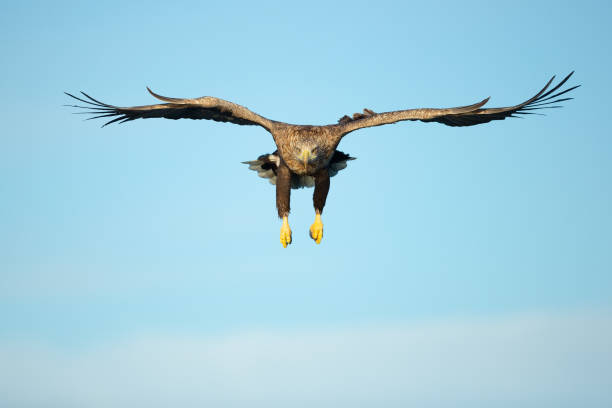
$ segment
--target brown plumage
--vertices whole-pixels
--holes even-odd
[[[329,178],[346,166],[346,161],[354,159],[336,149],[342,138],[350,132],[363,128],[383,125],[405,120],[441,123],[450,126],[470,126],[527,114],[534,114],[534,110],[559,107],[557,103],[573,99],[561,96],[578,87],[574,86],[561,91],[559,90],[573,74],[572,72],[556,85],[549,89],[555,77],[551,78],[541,91],[531,98],[517,105],[499,108],[481,108],[488,102],[489,97],[475,104],[453,108],[422,108],[379,113],[366,109],[351,116],[345,115],[337,123],[323,126],[295,125],[271,120],[259,115],[240,105],[210,96],[192,99],[170,98],[159,95],[146,88],[154,97],[165,102],[161,104],[129,107],[119,107],[103,103],[82,92],[82,98],[67,93],[67,95],[87,105],[68,105],[89,110],[83,113],[94,115],[89,119],[110,118],[103,126],[117,122],[121,123],[141,118],[194,119],[206,119],[243,125],[259,125],[272,134],[278,150],[270,155],[262,155],[255,161],[245,162],[261,176],[275,181],[278,215],[284,219],[283,229],[290,209],[290,189],[294,188],[315,186],[313,200],[317,217],[311,229],[311,235],[318,243],[322,234],[322,225],[320,219],[329,189]],[[289,239],[285,238],[281,229],[281,241],[285,247],[291,241],[290,232],[287,225]]]

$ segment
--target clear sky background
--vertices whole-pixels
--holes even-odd
[[[308,2],[148,2],[10,2],[0,12],[2,120],[0,139],[0,400],[12,407],[312,406],[537,407],[612,406],[612,363],[612,130],[610,124],[612,9],[609,2]],[[535,116],[464,128],[409,122],[354,132],[338,148],[358,158],[333,179],[324,215],[325,237],[317,247],[307,235],[313,219],[312,190],[293,191],[291,223],[294,242],[287,250],[280,245],[274,188],[240,163],[274,150],[272,137],[262,129],[201,121],[142,120],[100,129],[101,121],[83,121],[62,92],[85,91],[105,102],[127,106],[154,103],[144,86],[171,97],[215,96],[240,103],[269,118],[300,124],[327,124],[366,107],[375,111],[465,105],[491,95],[491,106],[511,106],[535,94],[554,73],[561,77],[576,69],[568,85],[581,84],[564,107]]]

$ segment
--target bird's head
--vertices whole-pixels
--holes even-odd
[[[302,147],[298,155],[299,160],[303,163],[304,167],[312,167],[318,161],[319,157],[319,150],[317,146],[313,145],[307,145]]]

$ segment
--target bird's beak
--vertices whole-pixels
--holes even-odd
[[[307,167],[309,160],[310,162],[311,156],[311,152],[308,150],[303,150],[301,155],[305,167]]]

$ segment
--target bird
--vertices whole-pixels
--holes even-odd
[[[420,108],[377,113],[369,108],[360,113],[342,116],[337,123],[319,126],[313,125],[297,125],[269,119],[235,103],[211,96],[195,98],[172,98],[159,95],[147,87],[148,92],[155,98],[163,102],[158,104],[128,107],[122,107],[106,104],[81,91],[79,97],[67,92],[65,94],[81,103],[66,106],[87,110],[76,112],[92,115],[87,119],[109,118],[101,127],[117,122],[122,123],[138,119],[156,118],[177,119],[203,119],[249,126],[260,126],[271,134],[278,150],[272,153],[260,155],[257,159],[244,162],[261,177],[266,178],[276,187],[276,205],[278,216],[282,221],[279,240],[284,248],[292,243],[292,232],[289,222],[291,188],[314,187],[313,200],[315,219],[309,230],[309,236],[319,245],[323,237],[323,223],[321,218],[330,187],[330,178],[346,167],[347,162],[356,158],[336,149],[345,136],[360,129],[407,121],[435,122],[454,127],[471,126],[523,115],[535,114],[540,109],[562,107],[557,104],[574,98],[561,96],[581,86],[577,85],[561,90],[561,87],[573,76],[573,71],[553,87],[554,75],[537,94],[521,103],[513,106],[494,108],[483,108],[490,98],[486,98],[474,104],[450,108]]]

